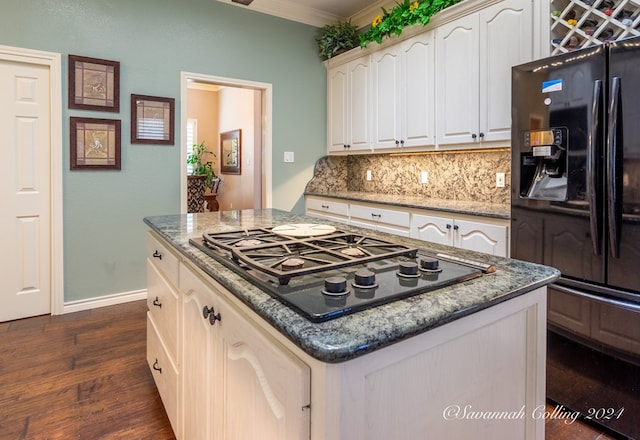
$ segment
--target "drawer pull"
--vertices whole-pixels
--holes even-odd
[[[162,368],[158,366],[158,362],[157,357],[152,367],[153,369],[157,371],[161,374],[162,372]]]
[[[377,214],[371,213],[372,218],[376,218],[380,219],[381,218],[381,214]]]
[[[448,229],[448,230],[452,228],[453,227],[449,224],[446,224],[446,229]]]
[[[329,206],[327,205],[322,204],[321,207],[324,209],[329,209]]]
[[[156,297],[153,302],[153,305],[161,308],[162,306],[161,302],[160,302],[158,297],[156,295]]]
[[[221,321],[221,317],[220,313],[215,314],[214,308],[212,307],[209,308],[205,305],[203,309],[203,315],[204,319],[209,319],[210,325],[214,325],[216,321]]]
[[[157,250],[156,249],[152,256],[155,258],[159,258],[161,261],[162,257],[162,254]]]

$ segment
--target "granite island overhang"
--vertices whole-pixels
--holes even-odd
[[[460,284],[386,304],[326,322],[313,323],[191,245],[188,240],[211,231],[230,231],[247,228],[274,226],[293,223],[319,223],[318,219],[273,209],[256,211],[251,210],[145,217],[144,222],[191,262],[222,285],[257,314],[311,356],[321,361],[332,363],[346,361],[440,326],[513,298],[551,283],[559,277],[559,271],[553,268],[521,261],[490,256],[392,235],[395,241],[476,260],[494,262],[497,267],[497,271]],[[363,231],[359,228],[334,224],[342,229]],[[366,230],[367,234],[388,237],[390,235]]]
[[[204,233],[319,222],[312,218],[271,209],[146,217],[144,221],[149,227],[147,251],[148,290],[147,361],[178,439],[217,438],[213,433],[225,429],[219,438],[255,438],[256,431],[264,439],[371,440],[441,438],[506,439],[544,439],[546,340],[546,286],[560,276],[553,268],[461,250],[368,230],[363,233],[464,258],[495,263],[497,271],[445,287],[319,323],[312,322],[188,242]],[[335,227],[359,233],[362,229],[336,223]]]

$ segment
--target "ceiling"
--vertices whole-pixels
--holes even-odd
[[[240,7],[319,27],[339,21],[350,20],[356,27],[360,28],[369,25],[375,16],[381,12],[381,6],[390,9],[398,2],[391,0],[273,0],[254,0],[247,6],[227,0],[217,0]]]

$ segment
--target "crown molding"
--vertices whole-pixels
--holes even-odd
[[[289,20],[306,24],[317,27],[322,27],[327,24],[334,23],[340,20],[344,20],[344,18],[316,9],[301,4],[295,1],[285,0],[254,0],[250,5],[246,6],[231,2],[231,0],[216,0],[223,3],[250,10],[271,15]]]
[[[374,17],[381,12],[381,8],[390,9],[394,7],[397,2],[393,0],[378,0],[369,5],[364,9],[354,14],[350,17],[343,17],[318,9],[311,7],[294,0],[255,0],[248,6],[232,2],[231,0],[217,0],[217,1],[242,8],[318,27],[322,27],[328,24],[333,24],[339,21],[350,21],[358,28],[369,26]]]

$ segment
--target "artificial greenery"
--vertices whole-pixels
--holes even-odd
[[[365,47],[371,42],[381,43],[383,38],[393,35],[400,35],[404,28],[411,25],[418,24],[425,26],[429,23],[431,16],[442,10],[459,2],[461,0],[424,0],[414,1],[406,0],[402,3],[399,3],[389,11],[382,7],[382,14],[377,15],[374,19],[370,28],[359,36],[359,42],[361,47]]]
[[[213,188],[213,181],[217,176],[213,168],[213,162],[211,161],[203,162],[203,155],[206,153],[210,153],[215,159],[216,155],[213,151],[207,151],[203,140],[200,144],[194,144],[192,152],[187,156],[187,163],[193,165],[193,170],[192,175],[197,176],[206,176],[205,184],[206,188]]]
[[[321,30],[321,34],[316,40],[320,56],[326,59],[332,58],[338,51],[351,49],[359,45],[359,41],[356,27],[349,21],[344,22],[340,21],[332,25],[325,25]]]

